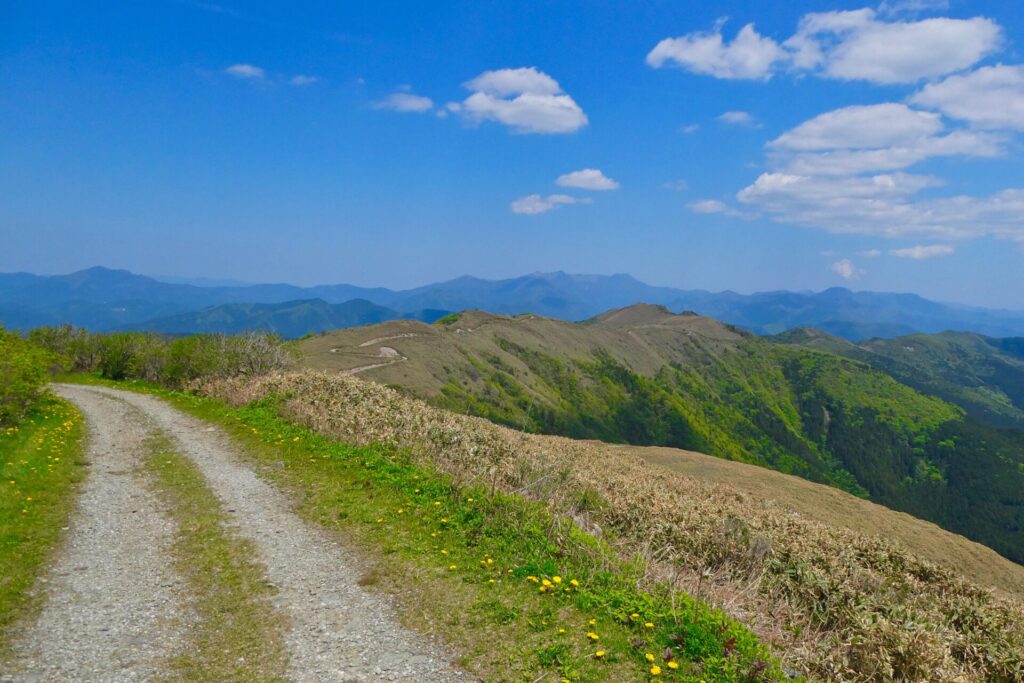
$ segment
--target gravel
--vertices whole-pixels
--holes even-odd
[[[179,451],[194,462],[225,507],[238,534],[254,542],[268,579],[278,590],[274,605],[286,613],[290,626],[286,638],[290,678],[295,681],[463,681],[471,679],[451,663],[453,656],[434,641],[400,626],[393,605],[387,598],[369,593],[357,584],[361,563],[323,530],[306,524],[292,511],[293,503],[240,462],[228,437],[220,430],[180,412],[155,397],[101,387],[61,387],[61,392],[82,407],[90,421],[112,436],[124,437],[137,431],[128,424],[142,421],[142,414],[175,442]],[[126,535],[136,538],[150,558],[163,553],[166,541],[153,541],[151,529],[143,533],[120,527],[101,543],[90,542],[92,555],[80,563],[96,567],[97,573],[119,584],[122,580],[104,549],[105,544],[123,542]],[[115,603],[112,594],[162,608],[165,622],[175,611],[173,598],[157,598],[152,586],[132,583],[131,587],[110,585],[94,592],[106,602]],[[62,613],[53,616],[35,638],[55,628],[69,630],[69,616]],[[141,415],[135,418],[113,408],[113,397],[138,409]],[[168,577],[156,578],[156,569],[167,565],[167,561],[148,562],[158,585],[167,595]],[[78,680],[137,680],[129,677],[107,679],[90,675]],[[111,486],[127,486],[128,477],[114,477]],[[147,494],[144,508],[154,511],[157,503]],[[141,610],[153,620],[162,612]],[[85,646],[96,638],[91,636],[77,639]],[[167,524],[161,521],[162,539],[168,536]],[[118,642],[126,642],[132,638],[123,632]],[[71,536],[81,536],[81,522]],[[145,518],[163,519],[148,513]]]
[[[186,645],[186,614],[182,580],[172,572],[168,553],[176,529],[137,469],[146,452],[143,441],[151,429],[129,405],[78,387],[60,387],[60,394],[79,405],[90,427],[87,457],[89,468],[65,542],[37,589],[46,591],[46,600],[38,618],[13,644],[13,672],[0,674],[1,681],[147,681],[161,670],[165,659]]]

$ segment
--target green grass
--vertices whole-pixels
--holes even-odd
[[[9,645],[6,636],[14,623],[31,615],[38,609],[41,600],[28,592],[57,544],[74,506],[76,485],[84,475],[82,417],[71,404],[56,398],[46,398],[36,406],[18,426],[0,430],[0,657],[6,656]]]
[[[207,486],[200,472],[191,461],[177,453],[168,439],[160,434],[148,439],[149,452],[143,466],[179,530],[172,550],[176,569],[186,579],[192,607],[201,619],[192,633],[193,646],[170,661],[171,672],[164,679],[174,681],[285,681],[287,661],[283,644],[284,619],[269,602],[274,592],[266,583],[261,566],[252,560],[257,553],[252,543],[240,538],[225,527],[227,520],[220,502]]]
[[[397,595],[405,624],[424,632],[439,634],[462,654],[461,664],[483,679],[497,681],[649,681],[780,681],[784,676],[767,651],[743,626],[685,595],[657,594],[638,589],[644,568],[640,560],[625,560],[614,555],[608,544],[551,515],[545,505],[481,488],[457,488],[446,478],[411,462],[405,453],[376,446],[355,447],[330,440],[280,418],[269,401],[234,410],[215,400],[156,390],[180,408],[222,426],[245,447],[243,453],[264,474],[297,496],[303,517],[341,533],[370,556],[373,565],[358,580],[365,587]],[[657,677],[649,673],[654,664],[663,670]],[[680,668],[669,668],[666,651]]]

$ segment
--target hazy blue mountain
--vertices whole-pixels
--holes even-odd
[[[572,321],[586,320],[606,310],[640,302],[664,305],[677,312],[689,310],[768,335],[799,327],[813,327],[853,340],[949,330],[971,331],[994,337],[1024,336],[1024,311],[1003,311],[937,303],[912,294],[854,292],[839,287],[819,292],[763,292],[749,295],[651,286],[624,274],[607,276],[540,273],[502,280],[487,280],[468,276],[403,291],[340,284],[303,287],[285,284],[261,284],[242,286],[203,286],[165,282],[128,272],[97,267],[63,276],[40,276],[22,273],[0,274],[0,323],[17,329],[66,322],[98,330],[125,328],[152,320],[226,304],[278,304],[316,298],[333,305],[359,298],[396,311],[479,309],[495,313],[532,313]]]
[[[404,314],[363,299],[357,299],[339,304],[329,304],[321,299],[309,299],[272,304],[226,304],[207,308],[200,311],[159,318],[134,325],[129,328],[170,334],[215,333],[232,334],[247,331],[258,330],[276,333],[285,338],[297,338],[309,333],[317,333],[329,330],[373,324],[390,320],[411,318],[430,323],[447,314],[446,311],[427,310],[409,314]]]

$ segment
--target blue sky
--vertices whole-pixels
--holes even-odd
[[[0,14],[0,271],[64,272],[99,264],[146,273],[309,284],[332,282],[407,287],[466,274],[498,279],[535,271],[630,274],[654,284],[717,290],[819,289],[831,286],[918,293],[946,301],[1024,309],[1024,175],[1019,161],[1024,118],[1024,18],[1014,2],[912,0],[871,5],[853,2],[583,2],[513,3],[157,2],[7,2]]]

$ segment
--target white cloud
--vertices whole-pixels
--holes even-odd
[[[563,187],[567,187],[599,191],[616,190],[621,187],[620,183],[606,176],[598,169],[587,168],[559,176],[556,180],[556,184]]]
[[[758,208],[780,222],[837,233],[886,236],[894,238],[927,237],[942,239],[967,239],[987,236],[1024,242],[1024,188],[1006,189],[986,197],[956,196],[923,200],[916,195],[923,190],[940,186],[942,181],[933,177],[899,173],[862,177],[816,177],[767,172],[737,195],[741,202]]]
[[[890,17],[895,17],[909,15],[914,15],[926,12],[931,12],[944,11],[949,9],[950,4],[949,0],[883,0],[878,7],[878,13],[883,16]]]
[[[908,83],[949,74],[971,67],[1002,44],[1002,29],[993,21],[983,17],[956,19],[941,17],[912,21],[887,21],[878,17],[910,12],[912,4],[926,10],[923,1],[894,3],[879,12],[869,8],[804,14],[795,33],[781,44],[757,33],[752,24],[745,26],[730,44],[723,39],[721,19],[712,30],[662,40],[647,56],[647,63],[657,69],[669,62],[696,73],[727,79],[769,79],[776,70],[786,67],[796,72],[810,72],[825,78],[868,81],[887,84]]]
[[[1024,130],[1024,66],[1002,64],[978,69],[968,74],[952,76],[940,82],[929,84],[910,98],[911,102],[920,106],[936,109],[953,118],[967,121],[980,128]]]
[[[870,249],[858,252],[858,255],[865,258],[877,258],[882,255],[882,251],[879,249]]]
[[[237,78],[258,80],[264,78],[266,74],[264,69],[253,65],[240,63],[229,66],[223,71],[227,74]]]
[[[385,109],[398,112],[409,112],[422,113],[428,111],[433,108],[434,104],[430,98],[406,92],[396,92],[380,100],[373,103],[374,108],[381,109]]]
[[[711,31],[691,33],[677,38],[667,38],[659,42],[646,57],[647,64],[657,69],[669,62],[694,72],[725,79],[769,79],[775,64],[785,58],[785,53],[776,42],[757,33],[753,24],[748,24],[741,29],[731,43],[725,43],[722,34],[723,20],[719,20]]]
[[[718,120],[731,125],[750,127],[756,127],[759,125],[756,120],[749,112],[741,111],[727,111],[719,116]]]
[[[914,247],[894,249],[890,250],[889,254],[897,257],[921,260],[953,254],[955,251],[954,247],[947,245],[931,245],[925,246],[919,245]]]
[[[848,259],[842,259],[831,264],[830,269],[842,277],[847,280],[853,280],[858,278],[865,273],[852,262]]]
[[[699,214],[720,214],[736,218],[740,218],[746,220],[756,218],[755,214],[740,211],[719,200],[710,199],[692,201],[688,203],[687,207],[691,212]]]
[[[527,68],[503,69],[484,72],[463,85],[474,92],[461,103],[450,103],[448,108],[475,122],[490,120],[500,122],[518,133],[540,133],[545,134],[572,133],[587,125],[588,120],[584,112],[570,96],[562,91],[557,81],[533,67]]]
[[[874,9],[808,13],[801,19],[796,34],[783,44],[791,51],[793,68],[815,71],[824,77],[845,80],[863,80],[883,84],[910,83],[951,73],[970,67],[1000,46],[1003,35],[998,24],[984,17],[968,19],[933,18],[913,22],[887,22],[878,20]]]
[[[315,76],[302,74],[293,75],[289,80],[289,84],[295,86],[303,86],[315,84],[319,81],[319,78]]]
[[[692,134],[696,132],[700,129],[700,125],[695,123],[696,124],[692,124],[686,125],[680,128],[680,132],[687,135]]]
[[[724,213],[728,211],[729,207],[723,202],[719,200],[708,199],[706,200],[699,200],[687,203],[687,206],[692,212],[704,214],[717,213]]]
[[[544,213],[557,208],[562,205],[582,203],[589,203],[589,199],[578,198],[562,194],[553,194],[545,197],[538,194],[532,194],[511,202],[510,207],[511,211],[517,214],[534,215]]]
[[[912,109],[904,104],[885,103],[874,105],[846,107],[819,115],[784,133],[768,144],[772,166],[789,174],[810,176],[831,175],[848,175],[904,169],[930,158],[947,156],[994,157],[1003,153],[1006,140],[999,135],[960,129],[943,135],[944,127],[939,115]]]
[[[807,151],[860,148],[877,148],[916,141],[939,132],[944,127],[938,114],[914,110],[904,104],[884,103],[885,104],[851,106],[827,112],[802,123],[769,143],[772,148],[800,151]]]
[[[678,179],[676,180],[667,182],[662,184],[662,188],[677,192],[682,192],[687,190],[689,186],[686,180],[682,179]]]

